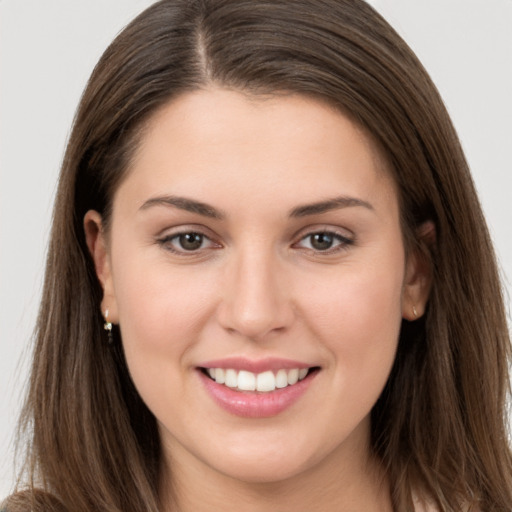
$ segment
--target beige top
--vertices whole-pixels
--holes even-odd
[[[438,512],[438,508],[429,500],[423,501],[419,499],[416,495],[413,495],[414,512]],[[462,512],[469,512],[469,507],[464,505],[461,509]]]
[[[438,512],[436,507],[432,504],[427,504],[415,500],[414,503],[415,507],[414,512]]]
[[[432,501],[428,499],[424,499],[420,500],[420,499],[413,491],[413,496],[414,512],[438,512],[437,508]]]

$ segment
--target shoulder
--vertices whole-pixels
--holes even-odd
[[[38,489],[31,489],[27,490],[19,491],[7,497],[3,502],[0,502],[0,512],[69,512],[55,496],[48,492]]]

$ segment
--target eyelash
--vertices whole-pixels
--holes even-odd
[[[183,231],[167,235],[157,240],[157,243],[169,251],[180,256],[192,256],[200,254],[203,250],[211,248],[221,248],[221,245],[212,241],[210,237],[198,230],[185,230]],[[328,255],[337,253],[346,250],[355,243],[354,239],[349,238],[331,230],[320,230],[310,232],[300,238],[298,242],[294,243],[292,247],[297,247],[317,255]],[[324,250],[318,249],[311,247],[300,247],[301,243],[309,239],[311,244],[312,237],[320,235],[332,238],[335,245]],[[179,238],[189,235],[201,238],[201,246],[196,249],[189,250],[182,248],[178,249],[172,246],[174,240],[179,244]],[[210,243],[210,247],[202,247],[206,240]]]

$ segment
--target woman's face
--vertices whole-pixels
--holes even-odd
[[[115,194],[108,244],[101,233],[99,216],[91,211],[85,219],[88,238],[105,294],[102,306],[109,309],[109,319],[119,324],[128,367],[139,394],[157,419],[164,449],[176,467],[191,467],[252,482],[270,482],[342,464],[360,468],[368,456],[369,414],[387,380],[395,355],[402,317],[411,318],[413,305],[421,314],[423,304],[415,258],[405,258],[395,186],[384,163],[367,136],[347,118],[320,102],[296,95],[256,98],[218,88],[181,95],[160,111],[150,122],[126,177]]]

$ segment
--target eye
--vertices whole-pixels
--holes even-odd
[[[345,248],[353,243],[353,240],[334,232],[324,231],[311,233],[301,239],[296,245],[300,247],[318,252],[334,252]]]
[[[177,253],[192,253],[212,247],[218,247],[212,240],[202,233],[191,231],[179,233],[166,236],[158,241],[162,246],[171,251]]]

